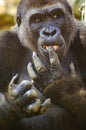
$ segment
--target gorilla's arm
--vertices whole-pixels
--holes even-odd
[[[77,118],[75,119],[79,121],[80,120],[81,120],[81,117],[83,121],[80,121],[81,122],[83,123],[86,118],[84,115],[85,114],[84,112],[86,108],[86,89],[85,91],[84,86],[81,82],[77,77],[67,76],[66,76],[62,78],[57,80],[52,83],[46,88],[44,92],[46,96],[51,98],[54,103],[63,108],[64,108],[70,112],[68,113],[70,113]]]
[[[75,68],[77,74],[81,79],[86,86],[86,27],[83,25],[79,23],[79,26],[78,24],[76,25],[80,27],[78,27],[78,31],[77,31],[74,39],[70,47],[70,48],[72,55]]]
[[[49,51],[50,65],[51,63],[50,68],[50,72],[46,79],[46,84],[45,88],[42,89],[44,89],[44,93],[46,96],[47,97],[51,98],[53,103],[58,106],[65,109],[65,110],[69,111],[69,115],[71,115],[71,119],[73,115],[75,117],[77,122],[79,122],[77,121],[81,122],[82,125],[83,123],[86,118],[84,115],[84,112],[86,108],[86,93],[85,86],[81,79],[76,75],[75,70],[72,70],[73,69],[73,65],[71,70],[71,68],[70,69],[70,74],[66,75],[65,76],[63,72],[61,71],[63,71],[61,67],[60,62],[57,55],[55,55],[55,53],[53,49],[51,47]],[[42,66],[40,65],[39,69]],[[82,119],[81,118],[84,120],[80,121]],[[42,69],[44,70],[43,67]],[[34,82],[36,83],[35,80]],[[74,73],[72,72],[74,71]],[[50,79],[50,83],[49,81]],[[40,61],[39,63],[40,64]]]
[[[73,59],[77,61],[74,62],[75,68],[74,73],[75,74],[71,73],[68,75],[63,75],[58,79],[55,80],[45,88],[44,92],[46,96],[51,98],[54,103],[63,108],[64,108],[69,111],[70,115],[74,116],[75,120],[84,126],[83,124],[86,122],[84,122],[86,119],[85,113],[86,105],[86,91],[85,86],[86,86],[85,82],[86,76],[85,77],[86,73],[86,49],[85,38],[86,40],[85,32],[85,28],[83,31],[81,27],[81,29],[79,33],[79,38],[81,38],[80,43],[78,40],[77,42],[77,37],[75,37],[73,45],[71,47],[71,51],[74,57]],[[77,68],[79,69],[77,73]],[[80,48],[81,50],[78,49]],[[82,56],[84,55],[85,57]],[[82,118],[82,122],[81,120]]]
[[[27,117],[31,117],[35,115],[38,115],[44,112],[47,108],[50,103],[50,99],[48,100],[43,99],[43,101],[42,101],[39,99],[40,97],[37,90],[33,88],[33,85],[30,80],[23,80],[23,78],[21,82],[19,82],[20,76],[17,75],[16,72],[19,72],[19,67],[21,68],[23,60],[24,62],[25,55],[27,51],[25,50],[23,46],[19,45],[20,43],[17,36],[15,32],[10,31],[6,31],[0,34],[0,129],[2,130],[6,130],[15,129],[16,125],[22,118]],[[19,65],[18,63],[19,61]],[[12,81],[11,79],[12,77]]]

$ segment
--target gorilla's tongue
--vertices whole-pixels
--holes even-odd
[[[59,47],[58,45],[54,45],[52,46],[51,47],[55,50],[53,51],[57,51]],[[46,50],[48,50],[49,46],[46,46]]]

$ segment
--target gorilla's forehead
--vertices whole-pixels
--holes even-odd
[[[23,15],[24,17],[25,15],[29,10],[29,14],[32,14],[34,11],[35,9],[35,11],[40,10],[40,11],[44,10],[48,10],[48,11],[54,7],[55,6],[57,6],[59,8],[63,8],[63,12],[64,10],[64,8],[70,10],[68,11],[72,12],[71,9],[70,5],[69,4],[66,0],[20,0],[17,10],[17,15],[20,15],[23,19]]]
[[[50,12],[54,9],[62,9],[65,13],[65,6],[62,4],[58,2],[57,3],[49,6],[47,5],[43,7],[37,8],[33,8],[29,10],[28,9],[26,13],[29,17],[34,14],[37,13],[41,12],[39,13],[45,13],[45,14]],[[28,15],[28,14],[29,14],[30,15]]]
[[[49,5],[54,3],[61,2],[63,3],[67,0],[26,0],[26,4],[27,3],[29,7],[32,6],[39,7],[37,6],[41,7],[39,6],[44,6],[48,4]]]

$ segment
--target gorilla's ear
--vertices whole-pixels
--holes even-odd
[[[17,14],[16,19],[18,26],[20,26],[21,22],[21,18],[19,14],[18,16]]]

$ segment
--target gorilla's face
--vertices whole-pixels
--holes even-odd
[[[74,21],[72,16],[70,12],[67,9],[62,3],[59,2],[53,5],[47,6],[47,5],[41,8],[32,8],[28,10],[27,11],[25,15],[22,19],[21,24],[19,28],[19,35],[20,39],[24,46],[30,47],[31,49],[36,51],[36,52],[41,54],[45,56],[49,56],[47,54],[50,45],[51,46],[52,46],[55,51],[58,55],[61,61],[67,51],[70,44],[73,38],[75,25],[74,25],[73,21]]]

